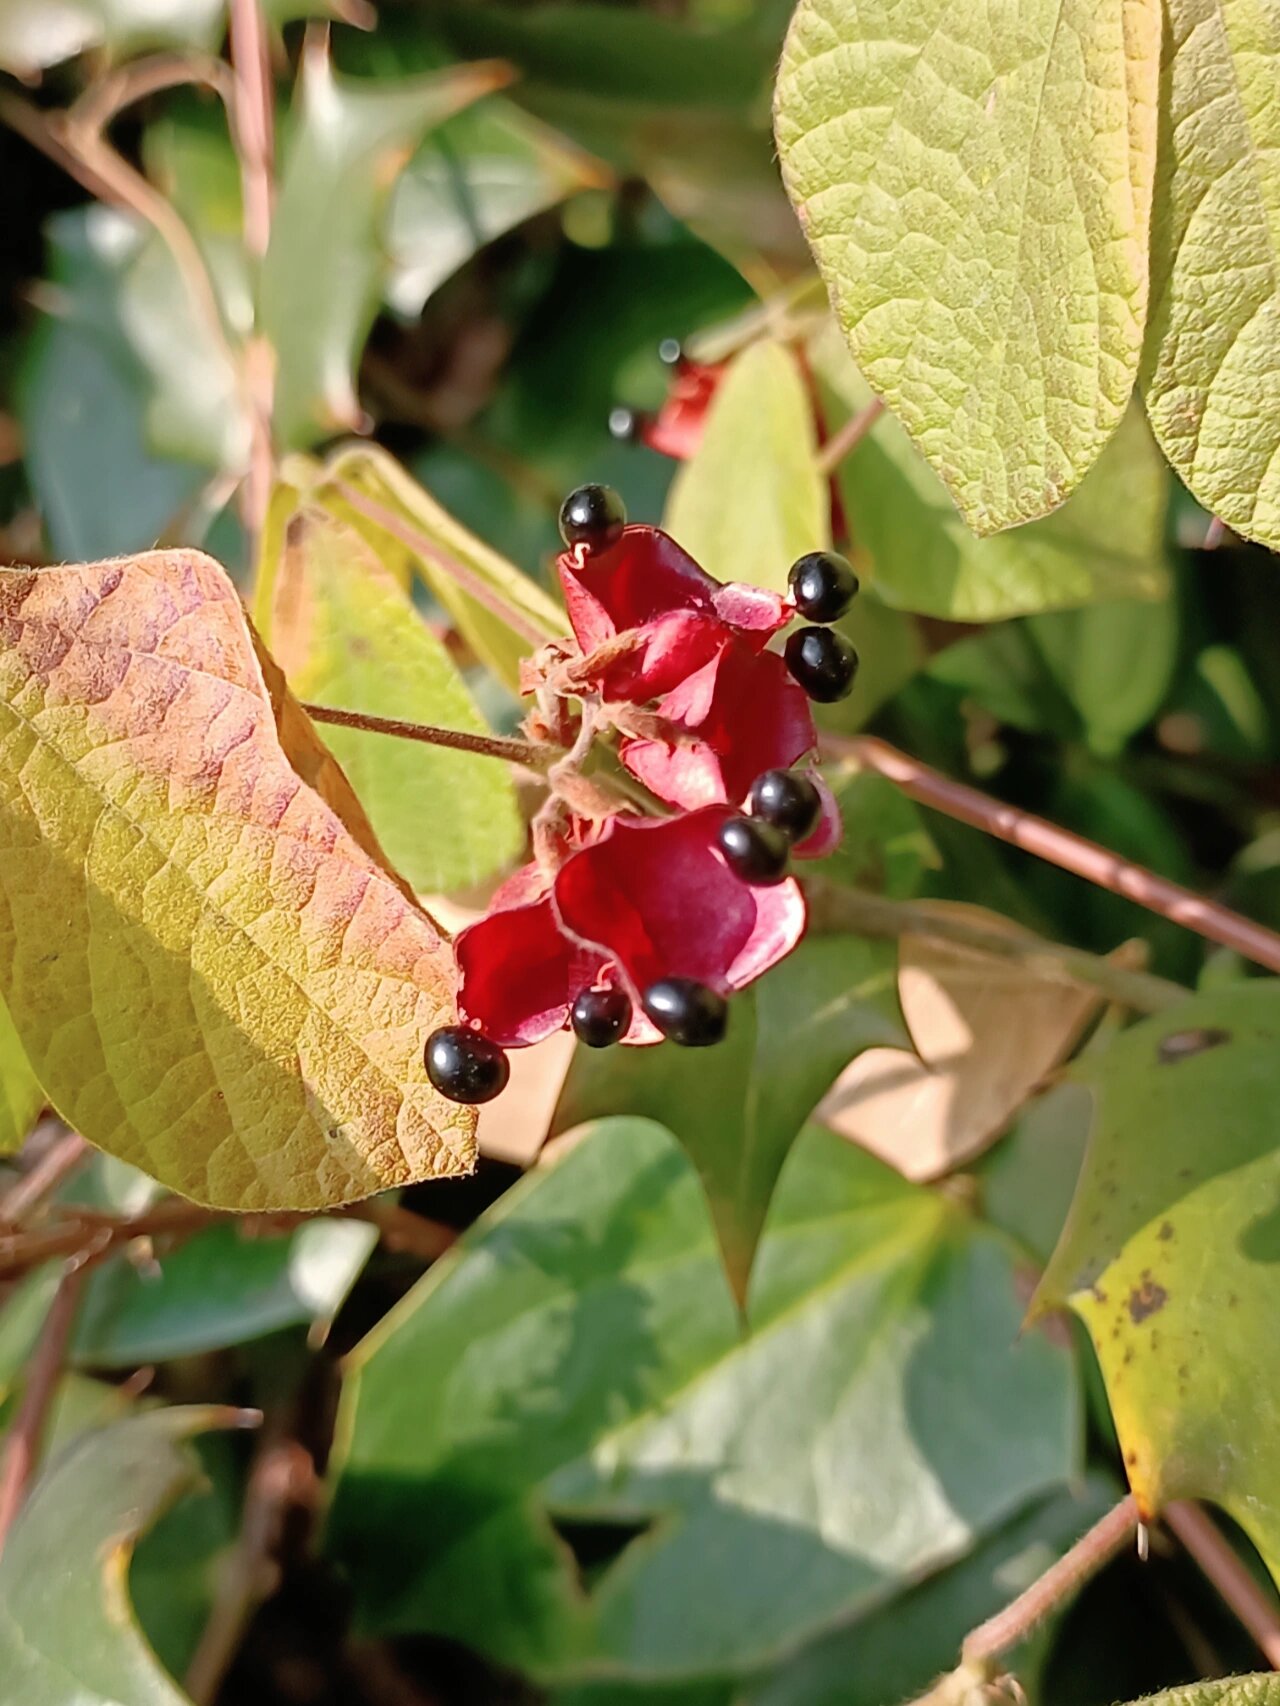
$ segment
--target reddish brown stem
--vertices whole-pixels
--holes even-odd
[[[558,749],[542,747],[518,739],[473,733],[306,703],[302,708],[317,722],[356,729],[492,757],[540,771],[561,755]]]
[[[1111,1558],[1136,1528],[1139,1518],[1135,1500],[1130,1495],[1114,1507],[1067,1552],[1011,1604],[972,1631],[963,1642],[962,1659],[965,1664],[978,1665],[994,1659],[1016,1645]]]
[[[9,1191],[0,1201],[0,1227],[17,1225],[53,1191],[87,1156],[89,1148],[84,1139],[73,1133],[65,1133],[50,1145],[46,1153]]]
[[[818,471],[825,475],[831,474],[873,428],[885,410],[885,404],[878,398],[873,398],[866,405],[842,424],[824,443],[817,459]]]
[[[1280,973],[1280,934],[1125,859],[1087,839],[951,779],[875,737],[824,736],[823,749],[833,756],[850,758],[890,780],[918,802],[1013,845],[1221,945],[1274,972]]]
[[[60,1378],[84,1280],[84,1264],[69,1264],[64,1272],[43,1325],[40,1340],[27,1368],[22,1397],[7,1437],[0,1473],[0,1552],[24,1500],[38,1462],[50,1412]]]
[[[1280,1617],[1271,1598],[1263,1591],[1207,1512],[1195,1503],[1179,1501],[1170,1504],[1162,1513],[1163,1519],[1255,1641],[1271,1667],[1280,1670]]]

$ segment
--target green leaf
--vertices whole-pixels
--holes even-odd
[[[776,129],[785,179],[856,360],[944,481],[973,531],[982,535],[1050,513],[1077,487],[1124,416],[1136,376],[1147,304],[1148,232],[1155,153],[1161,14],[1156,0],[998,0],[992,5],[957,7],[948,0],[800,0],[787,38],[776,91]]]
[[[1280,356],[1280,16],[1257,0],[1164,0],[1168,23],[1161,77],[1162,134],[1153,208],[1151,306],[1142,382],[1150,420],[1163,449],[1200,504],[1241,533],[1275,548],[1280,546],[1280,430],[1273,407],[1275,375]]]
[[[1274,1110],[1280,1095],[1280,981],[1256,981],[1199,998],[1138,1024],[1080,1067],[1098,1099],[1095,1126],[1066,1227],[1037,1294],[1038,1308],[1068,1303],[1085,1322],[1097,1349],[1131,1485],[1146,1516],[1173,1499],[1203,1497],[1224,1507],[1251,1537],[1275,1574],[1280,1572],[1280,1412],[1271,1384],[1258,1373],[1267,1366],[1273,1335],[1276,1261],[1280,1253],[1280,1151],[1276,1145]]]
[[[242,1424],[243,1413],[210,1407],[184,1407],[133,1417],[83,1437],[53,1464],[37,1484],[10,1531],[0,1563],[0,1672],[10,1699],[31,1706],[190,1706],[186,1699],[162,1671],[138,1630],[126,1595],[124,1562],[138,1537],[193,1480],[197,1467],[184,1442],[199,1431]]]
[[[818,470],[812,405],[794,356],[782,345],[764,341],[749,346],[732,364],[715,395],[699,448],[673,481],[664,519],[665,528],[713,575],[785,591],[789,567],[801,554],[830,545],[830,525],[826,486]]]
[[[90,50],[100,50],[113,60],[151,49],[170,48],[216,52],[225,30],[225,0],[5,0],[0,10],[0,67],[26,79],[62,61]],[[351,17],[355,9],[348,0],[263,0],[264,13],[277,24],[303,16]]]
[[[1132,1706],[1276,1706],[1280,1699],[1280,1678],[1273,1672],[1248,1675],[1240,1675],[1168,1689],[1134,1702]]]
[[[312,495],[374,545],[382,562],[403,564],[405,574],[416,573],[442,605],[479,658],[514,691],[518,688],[520,662],[536,648],[530,637],[516,631],[493,610],[492,602],[483,602],[464,588],[473,584],[492,601],[513,611],[523,626],[549,640],[564,635],[568,622],[561,609],[537,584],[457,521],[387,453],[377,446],[339,448],[316,477]]]
[[[414,607],[407,592],[359,534],[285,486],[278,487],[264,538],[256,623],[300,700],[482,734],[487,729],[445,647]],[[524,830],[508,768],[493,758],[326,725],[322,736],[346,773],[392,863],[422,893],[469,887],[511,862],[523,844]]]
[[[604,1676],[664,1681],[757,1669],[839,1618],[861,1616],[955,1557],[1071,1474],[1076,1452],[1076,1400],[1071,1359],[1039,1334],[1017,1335],[1021,1313],[1008,1246],[946,1197],[911,1186],[834,1136],[811,1129],[796,1147],[774,1204],[753,1283],[746,1336],[717,1262],[714,1238],[695,1174],[669,1135],[645,1121],[605,1121],[554,1166],[538,1168],[487,1215],[354,1355],[344,1399],[329,1549],[350,1569],[366,1631],[442,1633],[544,1677]],[[599,1571],[580,1576],[554,1523],[614,1526],[621,1556]]]
[[[821,864],[821,874],[825,880],[881,893],[893,899],[907,899],[917,893],[925,870],[940,868],[941,859],[926,829],[920,808],[890,781],[871,772],[854,769],[826,773],[840,810],[844,833],[839,848]]]
[[[1030,638],[1046,670],[1078,713],[1090,749],[1101,758],[1112,758],[1158,713],[1172,684],[1178,653],[1178,615],[1176,599],[1170,595],[1160,600],[1099,603],[1077,611],[1059,612],[1028,619]]]
[[[353,81],[335,78],[326,50],[304,55],[269,246],[260,279],[257,325],[277,357],[273,420],[281,444],[300,448],[362,421],[353,383],[355,366],[382,295],[389,267],[382,246],[382,221],[394,184],[415,143],[426,130],[508,80],[506,69],[492,65],[461,66],[416,79]]]
[[[78,1316],[72,1347],[73,1361],[85,1368],[125,1368],[175,1359],[244,1343],[282,1329],[332,1321],[378,1241],[376,1228],[356,1220],[315,1220],[283,1236],[246,1238],[235,1225],[215,1226],[162,1255],[143,1272],[123,1257],[93,1276]]]
[[[1139,411],[1133,409],[1072,502],[1057,515],[996,539],[976,539],[960,520],[944,488],[897,421],[887,415],[840,465],[840,487],[852,522],[859,562],[882,599],[900,608],[959,621],[985,621],[1120,598],[1152,599],[1165,595],[1169,584],[1163,544],[1168,472]],[[865,383],[829,330],[811,347],[815,366],[850,414],[870,396]]]
[[[665,1125],[683,1145],[704,1184],[730,1285],[739,1302],[743,1301],[768,1208],[789,1150],[812,1111],[851,1058],[872,1046],[907,1045],[896,994],[896,952],[892,945],[843,936],[809,939],[766,979],[734,1001],[729,1037],[710,1054],[645,1049],[577,1051],[551,1124],[553,1134],[622,1109]]]
[[[36,1079],[5,1003],[0,999],[0,1155],[17,1150],[30,1132],[45,1102],[44,1092]]]

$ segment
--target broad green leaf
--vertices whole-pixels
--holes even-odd
[[[0,1672],[8,1699],[23,1706],[190,1706],[162,1670],[138,1629],[127,1594],[127,1560],[139,1536],[195,1478],[199,1470],[185,1442],[199,1431],[242,1424],[243,1413],[209,1406],[155,1410],[85,1436],[50,1466],[31,1494],[9,1534],[0,1564]]]
[[[1161,20],[1160,0],[995,0],[989,5],[957,6],[950,0],[800,0],[787,38],[776,91],[776,128],[784,176],[858,365],[919,446],[976,533],[985,534],[1048,514],[1075,490],[1121,421],[1136,377],[1147,305],[1149,220],[1155,155]]]
[[[462,66],[417,79],[349,81],[335,77],[326,51],[309,50],[304,56],[267,255],[260,280],[257,329],[269,342],[277,358],[273,413],[274,430],[285,447],[301,447],[359,424],[362,418],[353,383],[355,365],[381,299],[388,271],[382,234],[384,216],[396,178],[423,132],[510,79],[505,68],[493,65]]]
[[[1133,409],[1070,504],[1055,515],[996,539],[976,539],[961,521],[944,488],[896,420],[887,415],[840,465],[840,484],[851,525],[858,564],[887,604],[928,615],[977,622],[1086,604],[1103,599],[1156,598],[1166,594],[1169,580],[1163,545],[1168,473],[1139,411]],[[828,330],[812,346],[815,366],[849,412],[859,409],[871,393]]]
[[[1273,1672],[1248,1675],[1239,1675],[1168,1689],[1136,1702],[1132,1706],[1276,1706],[1280,1699],[1280,1678]]]
[[[0,999],[0,1155],[17,1150],[30,1132],[44,1104],[44,1093],[36,1079],[4,1002]]]
[[[274,517],[263,541],[279,540],[278,558],[260,569],[258,626],[298,697],[305,701],[483,734],[486,727],[442,641],[433,633],[407,593],[364,538],[323,509],[302,503],[289,487],[279,487],[274,502],[287,514]],[[324,740],[341,763],[392,862],[418,891],[435,893],[471,886],[512,861],[523,843],[524,832],[508,767],[492,758],[325,725]]]
[[[123,327],[122,302],[128,268],[146,242],[142,231],[127,215],[99,204],[57,215],[46,227],[55,295],[24,352],[16,389],[16,406],[24,438],[25,466],[56,560],[74,561],[127,552],[151,546],[194,502],[206,475],[197,467],[168,458],[148,444],[147,410],[152,379]]]
[[[1176,598],[1170,594],[1161,599],[1093,604],[1083,609],[1029,618],[1027,625],[1032,642],[1044,666],[1077,711],[1091,750],[1102,758],[1114,757],[1159,712],[1173,680],[1178,652],[1178,615]]]
[[[889,780],[867,770],[845,769],[825,773],[842,815],[843,837],[837,850],[821,863],[820,872],[826,881],[869,890],[897,899],[909,898],[917,892],[924,871],[940,866],[940,856],[925,827],[920,808]]]
[[[1040,1334],[1020,1336],[1012,1251],[954,1202],[908,1185],[840,1140],[811,1129],[796,1147],[774,1202],[752,1285],[746,1334],[723,1278],[698,1178],[671,1137],[649,1122],[621,1118],[596,1126],[556,1165],[537,1169],[477,1225],[355,1354],[343,1400],[329,1550],[350,1569],[366,1631],[442,1633],[544,1677],[666,1681],[759,1669],[827,1625],[877,1610],[898,1591],[957,1557],[1073,1472],[1077,1405],[1070,1359]],[[584,1580],[554,1524],[616,1525],[621,1557]]]
[[[394,193],[388,220],[388,247],[393,270],[386,286],[386,299],[399,314],[416,317],[431,294],[481,248],[537,213],[586,188],[608,186],[613,175],[588,154],[502,98],[490,98],[449,120],[424,141],[402,174]]]
[[[451,1012],[449,946],[385,863],[349,786],[248,628],[234,587],[216,562],[195,552],[164,552],[112,562],[0,574],[0,984],[26,1051],[54,1107],[91,1141],[194,1199],[240,1210],[323,1207],[419,1177],[467,1170],[473,1158],[474,1116],[437,1097],[426,1082],[421,1053],[425,1035]]]
[[[1276,1144],[1275,1109],[1280,1093],[1280,981],[1255,981],[1195,999],[1135,1026],[1081,1066],[1097,1098],[1095,1125],[1067,1224],[1036,1298],[1041,1309],[1067,1302],[1085,1322],[1097,1348],[1131,1486],[1145,1515],[1152,1516],[1170,1499],[1201,1497],[1222,1505],[1251,1537],[1275,1574],[1280,1574],[1280,1408],[1265,1369],[1273,1336],[1276,1261],[1280,1253],[1280,1151]]]
[[[60,1271],[57,1263],[42,1265],[24,1276],[6,1292],[0,1311],[0,1403],[4,1402],[19,1381],[23,1367],[36,1343],[43,1323],[57,1287]]]
[[[801,554],[830,545],[830,523],[826,484],[818,470],[812,405],[794,356],[783,345],[764,341],[749,346],[733,363],[716,393],[699,447],[673,481],[664,519],[665,528],[713,575],[785,591],[789,567]]]
[[[1142,379],[1147,410],[1161,446],[1199,503],[1241,533],[1280,548],[1280,431],[1273,408],[1275,375],[1280,361],[1280,15],[1263,0],[1165,0],[1167,31],[1161,78],[1162,139],[1153,206],[1151,308]]]
[[[246,1342],[289,1327],[329,1323],[337,1313],[376,1244],[377,1228],[357,1220],[319,1220],[309,1223],[286,1235],[246,1237],[235,1225],[215,1226],[161,1255],[144,1272],[122,1257],[94,1275],[78,1315],[72,1350],[74,1362],[89,1368],[126,1368],[170,1360]]]
[[[842,1068],[863,1049],[906,1043],[896,997],[896,955],[893,947],[840,935],[807,941],[765,980],[735,1000],[727,1041],[706,1056],[670,1050],[577,1051],[550,1128],[554,1134],[619,1110],[658,1121],[676,1136],[694,1164],[706,1192],[731,1288],[740,1302],[745,1299],[754,1256],[773,1193],[793,1141]]]
[[[514,691],[518,686],[520,661],[536,648],[533,634],[550,640],[564,635],[568,622],[560,608],[537,584],[458,522],[380,447],[360,445],[338,450],[316,478],[312,495],[371,542],[384,562],[392,565],[398,557],[407,572],[419,575],[483,662]],[[495,612],[495,606],[513,611],[524,632],[517,632]]]

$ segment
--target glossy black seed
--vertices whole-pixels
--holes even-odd
[[[841,633],[825,627],[806,627],[792,633],[785,642],[784,655],[788,671],[810,699],[822,703],[830,703],[844,698],[851,692],[858,667],[858,655],[854,647]]]
[[[668,337],[661,340],[658,347],[659,358],[666,366],[675,367],[681,365],[684,359],[683,347],[678,339],[672,337]]]
[[[763,773],[753,784],[746,803],[752,816],[782,832],[792,843],[802,841],[816,828],[821,811],[821,798],[815,783],[800,773],[785,769],[774,769]]]
[[[595,1049],[607,1047],[619,1041],[629,1028],[632,1016],[632,1003],[623,989],[584,989],[573,1003],[570,1016],[573,1032],[585,1046]]]
[[[646,1014],[664,1036],[682,1046],[691,1047],[711,1046],[721,1041],[726,1033],[728,1018],[728,1005],[725,999],[703,984],[687,978],[671,977],[660,980],[649,987],[642,996],[642,1005]]]
[[[426,1041],[425,1064],[430,1083],[446,1098],[457,1103],[476,1104],[488,1102],[501,1093],[509,1079],[509,1062],[503,1049],[481,1034],[462,1025],[454,1025],[435,1030]]]
[[[608,429],[612,437],[618,442],[631,444],[638,441],[645,419],[642,413],[625,406],[617,406],[610,410],[608,418]]]
[[[626,512],[620,496],[611,488],[597,484],[589,484],[578,488],[568,495],[561,507],[559,518],[560,533],[567,546],[581,545],[590,550],[603,549],[618,541],[626,522]]]
[[[859,582],[853,568],[845,558],[833,552],[818,551],[801,556],[789,570],[788,584],[797,612],[810,622],[828,624],[836,621],[847,611],[859,589]]]
[[[749,884],[769,886],[781,882],[786,875],[791,842],[783,831],[759,819],[746,816],[732,816],[723,823],[717,838],[719,847],[729,867],[736,875]]]

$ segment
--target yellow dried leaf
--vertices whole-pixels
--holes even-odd
[[[92,1141],[195,1200],[241,1210],[321,1207],[474,1164],[474,1115],[439,1098],[427,1083],[421,1054],[427,1032],[452,1014],[450,955],[444,936],[386,865],[348,784],[252,635],[234,587],[217,563],[197,552],[173,551],[41,571],[0,570],[0,985],[34,1069],[60,1114]]]

